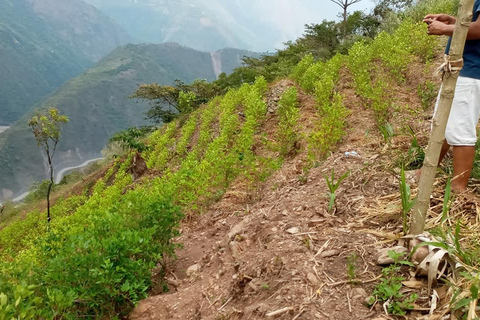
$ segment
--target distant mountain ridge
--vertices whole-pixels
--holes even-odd
[[[0,0],[0,89],[0,125],[7,125],[20,118],[33,104],[69,79],[81,73],[115,48],[131,41],[130,36],[115,22],[106,16],[94,7],[80,0]]]
[[[144,114],[149,104],[126,98],[136,90],[138,84],[156,82],[162,84],[171,84],[177,79],[188,83],[198,78],[210,81],[215,80],[219,72],[230,72],[236,67],[240,66],[242,57],[246,55],[256,55],[247,51],[232,49],[227,49],[213,53],[197,51],[174,43],[156,45],[148,44],[121,46],[83,74],[66,83],[42,102],[35,106],[35,110],[54,106],[70,118],[70,122],[65,126],[55,161],[57,170],[83,162],[89,159],[97,157],[108,140],[114,133],[129,127],[145,124]],[[11,197],[34,181],[44,179],[46,175],[45,161],[27,125],[27,120],[35,113],[31,111],[0,136],[0,201]]]
[[[280,39],[279,32],[270,24],[258,20],[251,4],[251,0],[247,1],[197,0],[84,0],[93,5],[116,21],[118,21],[127,32],[140,41],[158,43],[173,41],[203,51],[213,51],[227,47],[232,47],[260,51],[267,51],[277,45]]]

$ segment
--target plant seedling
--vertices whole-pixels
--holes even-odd
[[[394,263],[390,266],[385,268],[382,270],[383,276],[380,283],[374,289],[373,295],[370,299],[369,303],[373,305],[375,301],[380,302],[384,302],[389,313],[395,315],[402,316],[406,314],[406,310],[410,310],[413,309],[413,304],[418,297],[416,293],[406,296],[400,291],[402,287],[402,283],[405,279],[398,275],[402,265],[413,266],[412,262],[401,260],[403,253],[398,253],[394,251],[389,251],[388,253],[389,257],[393,259]]]
[[[406,182],[404,167],[402,165],[401,172],[401,177],[399,185],[401,193],[402,208],[403,228],[404,233],[407,234],[408,230],[408,215],[411,210],[413,207],[416,201],[416,199],[411,200],[411,192],[410,187]]]
[[[334,169],[332,169],[331,178],[327,176],[325,176],[325,180],[326,180],[329,191],[328,193],[329,201],[328,208],[328,212],[332,211],[335,204],[336,196],[336,192],[340,185],[343,180],[347,178],[350,173],[350,171],[347,172],[343,175],[335,182],[335,174]]]

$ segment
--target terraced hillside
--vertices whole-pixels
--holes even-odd
[[[137,142],[145,145],[144,151],[131,150],[79,184],[69,198],[57,199],[52,211],[53,221],[48,227],[42,207],[0,229],[0,315],[7,317],[58,318],[203,319],[413,319],[474,318],[478,293],[478,183],[474,179],[469,192],[451,198],[447,190],[448,163],[439,175],[428,216],[429,250],[425,265],[413,265],[404,254],[409,215],[405,205],[417,191],[414,184],[408,189],[399,168],[418,169],[429,132],[429,120],[439,81],[431,76],[440,48],[436,39],[427,36],[423,25],[406,18],[393,33],[382,32],[372,42],[356,42],[346,55],[337,55],[329,61],[317,61],[309,54],[285,77],[269,83],[262,77],[234,88],[192,112],[178,118]]]
[[[65,128],[55,163],[57,170],[82,163],[87,160],[97,158],[111,136],[121,130],[134,126],[147,124],[144,113],[148,107],[147,103],[127,98],[137,89],[138,84],[156,82],[161,84],[170,85],[177,79],[189,83],[198,78],[212,81],[216,79],[218,73],[229,72],[241,65],[243,56],[253,54],[247,51],[228,49],[214,54],[192,50],[173,43],[157,45],[129,45],[118,48],[92,68],[82,75],[68,82],[33,108],[37,110],[54,106],[70,117],[71,121]],[[33,116],[35,111],[31,111],[0,136],[0,162],[2,169],[0,173],[1,199],[10,198],[21,191],[25,192],[31,182],[44,179],[46,175],[45,162],[27,125],[28,119]]]

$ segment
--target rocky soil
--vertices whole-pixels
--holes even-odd
[[[178,260],[172,262],[167,278],[171,290],[163,295],[159,287],[148,300],[142,301],[130,316],[131,320],[216,319],[390,319],[379,304],[370,308],[364,305],[381,275],[381,268],[377,262],[381,249],[394,246],[401,230],[400,206],[397,174],[392,170],[396,157],[409,149],[410,138],[400,134],[387,144],[379,134],[372,114],[355,95],[348,74],[343,76],[339,88],[346,98],[346,103],[351,111],[348,121],[346,136],[336,150],[323,162],[307,171],[307,157],[302,153],[290,159],[253,194],[247,194],[240,181],[208,212],[198,217],[191,217],[182,224],[182,236],[177,240],[185,247],[178,252]],[[391,120],[395,130],[409,124],[419,135],[424,142],[429,125],[415,110],[420,104],[414,90],[419,79],[411,76],[409,85],[398,89],[399,97],[411,112],[405,112]],[[332,212],[327,211],[328,202],[325,175],[330,175],[334,168],[336,178],[349,171],[337,194],[336,206]],[[315,114],[315,104],[311,97],[300,94],[302,124],[307,127],[311,124],[311,116]],[[281,93],[294,83],[285,80],[278,83],[272,88],[268,98],[269,112],[273,113]],[[428,302],[428,294],[421,288],[417,309],[411,316],[412,320],[426,310],[420,306]],[[406,273],[407,279],[413,276]]]

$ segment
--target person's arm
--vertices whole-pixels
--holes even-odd
[[[442,22],[448,25],[455,25],[456,21],[456,18],[452,16],[445,14],[430,14],[426,16],[422,22],[429,23],[428,21],[435,20]]]
[[[437,15],[427,15],[423,21],[428,24],[428,35],[441,35],[452,36],[455,29],[456,18],[443,14]],[[467,36],[467,40],[475,40],[480,39],[480,20],[471,23]]]

